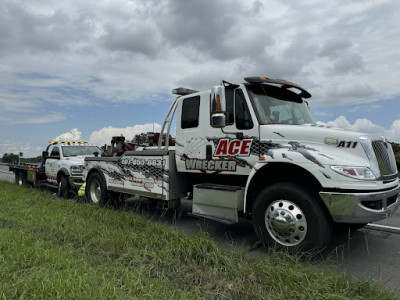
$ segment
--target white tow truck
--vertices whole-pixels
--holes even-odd
[[[63,197],[67,197],[69,193],[77,190],[83,183],[82,176],[84,165],[84,157],[89,156],[101,155],[102,150],[96,146],[91,146],[84,142],[74,142],[50,141],[45,151],[41,152],[43,157],[41,164],[23,163],[9,163],[9,170],[15,172],[15,182],[20,185],[25,183],[35,185],[41,184],[45,183],[57,187],[59,196]]]
[[[86,196],[89,201],[103,206],[110,202],[120,202],[124,195],[139,195],[156,199],[169,207],[178,206],[183,198],[192,200],[192,215],[208,218],[227,223],[236,223],[241,217],[252,219],[256,233],[264,245],[295,251],[325,247],[330,240],[334,223],[342,223],[357,227],[389,217],[398,207],[399,181],[394,155],[390,143],[383,137],[344,130],[316,124],[310,114],[306,100],[312,96],[298,84],[283,80],[260,77],[247,77],[243,84],[234,84],[223,81],[221,85],[202,92],[181,88],[172,91],[179,96],[173,102],[164,121],[157,147],[145,147],[132,151],[126,151],[121,157],[86,157],[83,178],[86,182]],[[169,145],[169,139],[175,119],[176,125],[175,145]]]

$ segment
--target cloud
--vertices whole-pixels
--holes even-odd
[[[346,52],[351,49],[352,45],[353,45],[348,38],[339,37],[335,39],[329,39],[324,42],[318,54],[322,57],[327,57],[333,59],[334,59],[339,56],[344,52]]]
[[[364,66],[363,59],[360,54],[354,53],[349,53],[351,54],[340,55],[338,59],[336,59],[336,60],[333,67],[337,77],[339,74],[357,73],[361,72],[364,70]]]
[[[132,20],[121,26],[111,24],[107,24],[105,27],[106,33],[99,39],[106,49],[113,51],[120,51],[141,54],[150,58],[154,58],[161,49],[161,42],[156,29],[151,23]]]
[[[35,90],[32,95],[40,102],[59,103],[63,101],[64,105],[76,105],[87,95],[92,96],[91,101],[132,101],[157,89],[168,90],[189,77],[194,89],[198,89],[194,74],[207,72],[210,78],[218,77],[218,82],[227,75],[241,81],[243,77],[257,75],[277,77],[294,81],[309,89],[315,86],[311,93],[319,98],[318,105],[330,105],[335,96],[340,95],[340,104],[352,101],[365,102],[399,95],[393,74],[398,68],[380,61],[398,61],[398,27],[396,13],[399,4],[378,1],[361,5],[357,3],[335,5],[319,0],[286,5],[278,1],[270,1],[267,6],[260,1],[197,1],[191,0],[138,2],[73,1],[70,5],[60,2],[51,5],[38,1],[27,2],[15,0],[1,7],[0,36],[4,46],[0,50],[8,52],[0,61],[8,70],[7,74],[13,74],[17,64],[19,73],[28,74],[39,70],[53,78],[42,78],[40,82],[27,81],[20,78],[9,81],[9,95],[16,89],[30,90],[40,84],[41,91]],[[62,95],[69,92],[74,95],[73,101],[67,103]],[[160,78],[158,88],[149,83]],[[205,79],[199,77],[199,87]]]
[[[391,141],[398,143],[400,143],[400,120],[394,120],[392,124],[390,129],[385,132],[388,139]]]
[[[103,128],[97,131],[93,131],[89,138],[89,142],[95,145],[101,146],[105,144],[109,145],[112,137],[117,136],[123,135],[127,140],[132,140],[137,134],[149,132],[160,132],[161,128],[160,124],[155,123],[153,124],[135,125],[131,127],[119,128],[111,127],[111,126]]]
[[[221,57],[221,43],[227,40],[234,27],[238,18],[240,18],[241,6],[239,1],[220,1],[206,0],[204,1],[182,0],[163,2],[167,4],[163,8],[163,13],[157,13],[157,15],[153,15],[155,21],[161,33],[166,41],[171,47],[190,48],[197,49],[198,52],[204,52],[216,57]],[[231,7],[235,7],[234,11]]]
[[[82,141],[82,132],[80,132],[77,128],[73,128],[70,132],[67,132],[62,134],[58,136],[53,139],[55,141]]]
[[[342,128],[348,130],[361,132],[377,134],[384,134],[385,130],[383,127],[374,124],[369,120],[365,118],[361,119],[357,119],[354,124],[350,123],[345,116],[341,116],[336,119],[336,120],[325,123],[329,126],[337,127]]]
[[[63,114],[56,112],[52,113],[50,113],[42,114],[37,116],[29,117],[22,116],[16,117],[12,117],[7,114],[0,113],[0,121],[3,121],[10,125],[23,124],[46,124],[50,123],[59,122],[65,120],[66,118]]]
[[[85,16],[80,14],[72,15],[65,11],[55,9],[50,11],[42,12],[36,11],[27,5],[22,5],[17,2],[9,2],[1,6],[0,13],[3,17],[0,20],[0,35],[2,42],[2,46],[0,52],[5,52],[11,55],[17,48],[19,52],[36,52],[40,51],[47,52],[58,52],[64,48],[69,47],[74,43],[78,43],[88,38],[94,29],[91,24]]]
[[[368,104],[361,106],[357,106],[353,108],[348,110],[348,112],[352,113],[365,112],[375,111],[378,110],[383,109],[383,106],[378,104]]]
[[[394,120],[390,128],[385,130],[385,128],[375,124],[371,121],[365,118],[361,119],[358,119],[352,124],[347,120],[345,116],[339,116],[336,120],[328,122],[326,124],[330,126],[341,128],[348,130],[384,136],[390,141],[393,142],[400,143],[400,120]],[[325,123],[317,122],[320,123],[325,124]]]

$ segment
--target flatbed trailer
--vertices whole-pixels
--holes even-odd
[[[29,184],[35,186],[41,182],[46,181],[47,178],[45,173],[45,169],[43,163],[18,163],[14,162],[8,164],[9,170],[10,171],[14,172],[15,176],[15,183],[20,184],[18,185]]]

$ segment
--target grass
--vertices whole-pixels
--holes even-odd
[[[88,204],[54,198],[50,193],[0,182],[0,299],[7,299],[353,299],[396,299],[395,295],[373,282],[354,280],[349,275],[324,272],[294,256],[287,256],[272,252],[262,257],[250,257],[243,251],[230,251],[217,245],[204,233],[188,236],[181,232],[150,221],[131,211],[104,209]]]

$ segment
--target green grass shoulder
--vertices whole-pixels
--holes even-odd
[[[347,274],[320,271],[314,266],[295,257],[269,253],[262,257],[251,257],[241,250],[231,251],[219,246],[204,233],[189,236],[177,230],[150,221],[131,211],[103,209],[93,205],[57,199],[47,192],[0,182],[0,298],[9,299],[198,299],[396,299],[394,295],[376,283],[356,280]]]

